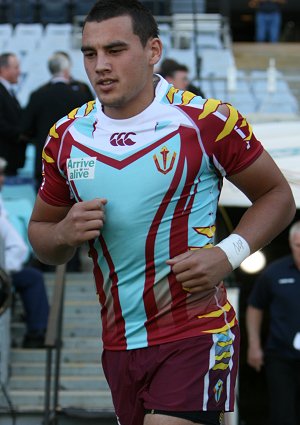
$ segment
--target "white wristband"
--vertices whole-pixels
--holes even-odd
[[[247,242],[244,238],[237,234],[232,234],[217,244],[216,246],[222,249],[226,255],[233,269],[233,270],[240,266],[240,265],[250,254],[250,248]]]

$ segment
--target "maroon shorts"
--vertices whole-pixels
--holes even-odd
[[[176,416],[176,411],[181,418],[184,411],[190,415],[185,418],[193,417],[201,412],[220,412],[233,411],[235,395],[235,384],[238,366],[239,344],[239,330],[237,326],[225,332],[213,334],[201,334],[201,336],[145,348],[125,351],[114,351],[104,350],[102,358],[103,367],[112,395],[115,411],[121,425],[143,425],[144,415],[150,411]],[[200,423],[214,424],[215,422],[205,419]]]

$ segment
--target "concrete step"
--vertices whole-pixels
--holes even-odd
[[[109,392],[109,388],[107,383],[103,375],[101,377],[101,372],[95,366],[94,372],[94,376],[68,376],[64,374],[64,371],[62,371],[59,388],[62,390],[69,391],[80,390],[85,391],[87,387],[91,391],[105,391]],[[22,374],[20,375],[15,375],[10,379],[9,383],[9,387],[10,391],[19,390],[27,391],[38,390],[45,390],[45,376],[26,376]]]
[[[103,373],[103,371],[100,363],[90,363],[75,362],[71,363],[65,363],[61,365],[61,376],[83,376],[87,377],[92,376],[98,376],[100,377]],[[11,376],[13,377],[17,375],[30,376],[34,375],[37,376],[42,376],[45,374],[45,370],[46,366],[43,362],[14,362],[11,366]],[[54,372],[54,364],[52,369]]]
[[[69,317],[80,317],[84,316],[84,318],[88,319],[91,317],[95,318],[100,317],[100,304],[96,301],[86,300],[82,300],[78,298],[77,300],[72,297],[72,299],[66,299],[64,307],[64,318]],[[23,306],[19,302],[14,309],[14,318],[18,318],[24,311]]]
[[[69,413],[72,415],[68,416],[63,412],[59,415],[58,420],[59,425],[117,425],[117,422],[114,413],[110,411],[106,412],[100,411],[91,411],[88,413],[92,416],[90,417],[86,415],[82,417],[79,412],[79,417],[72,416],[77,413],[73,410]],[[15,412],[16,419],[13,423],[12,415],[5,412],[1,412],[0,408],[1,419],[0,417],[0,425],[10,425],[14,423],[17,425],[39,425],[43,424],[43,412],[37,413],[28,413],[20,411]]]
[[[69,323],[65,323],[63,327],[63,339],[66,337],[85,337],[83,336],[90,337],[101,337],[101,329],[100,318],[98,321],[96,320],[92,323],[84,321],[78,322],[79,321],[72,322],[68,320]],[[16,322],[11,325],[12,336],[13,340],[15,338],[20,339],[24,335],[25,329],[25,324],[20,322]]]
[[[101,414],[108,413],[113,418],[113,409],[110,392],[102,370],[101,362],[102,342],[101,335],[100,308],[94,285],[92,273],[76,273],[66,275],[63,335],[61,357],[59,403],[62,408],[72,408],[79,409],[85,414],[87,410],[97,412]],[[45,375],[46,367],[46,350],[12,348],[10,357],[11,363],[11,374],[9,382],[9,392],[13,405],[17,412],[37,414],[43,412],[44,408]],[[25,323],[22,319],[23,308],[20,300],[17,296],[11,327],[13,342],[20,346],[25,330]],[[51,303],[54,286],[55,275],[51,273],[45,273],[45,280],[50,302]],[[3,404],[0,397],[0,411]],[[51,369],[54,373],[54,363]],[[64,423],[59,418],[59,424]]]
[[[109,411],[113,412],[113,407],[110,392],[103,390],[88,390],[84,391],[80,390],[72,390],[68,391],[64,390],[59,390],[59,405],[63,408],[75,407],[79,409],[97,409],[103,411]],[[9,393],[12,403],[16,410],[23,412],[44,412],[44,390],[11,390]],[[0,397],[0,405],[3,405]]]
[[[61,363],[72,363],[76,362],[87,363],[100,363],[101,359],[101,349],[97,348],[81,349],[64,349],[63,347],[61,354]],[[13,348],[11,351],[11,363],[28,362],[46,362],[46,350],[42,349],[25,349]]]

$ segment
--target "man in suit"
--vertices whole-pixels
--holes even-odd
[[[6,159],[7,165],[6,174],[9,176],[16,176],[18,168],[23,167],[25,160],[25,154],[26,144],[20,140],[21,108],[19,103],[14,94],[13,89],[14,84],[17,84],[20,74],[20,66],[19,61],[16,55],[8,52],[0,55],[0,156]]]
[[[59,51],[50,56],[48,63],[48,67],[52,77],[50,81],[33,92],[24,111],[22,123],[22,134],[36,146],[35,170],[34,175],[36,182],[38,188],[42,179],[42,172],[41,161],[42,151],[49,131],[55,122],[70,112],[75,108],[93,99],[93,95],[87,84],[73,79],[71,75],[71,62],[69,56],[64,52]]]

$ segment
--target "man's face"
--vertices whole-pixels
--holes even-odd
[[[186,90],[187,87],[189,83],[188,74],[188,72],[186,71],[181,71],[179,70],[175,72],[173,77],[169,77],[167,80],[172,84],[173,84],[175,88],[182,90]]]
[[[300,268],[300,232],[298,232],[293,234],[290,241],[290,245],[292,252],[293,258],[299,270]]]
[[[84,56],[84,63],[87,74],[92,85],[108,116],[118,119],[132,117],[146,108],[151,102],[154,96],[153,81],[153,66],[160,60],[161,46],[159,39],[150,39],[144,48],[138,36],[133,33],[132,22],[130,17],[126,15],[109,19],[99,22],[89,22],[85,24],[82,40],[82,49]]]
[[[8,59],[8,65],[1,68],[1,76],[10,83],[13,84],[17,84],[20,74],[20,66],[18,58],[15,56],[10,56]]]

